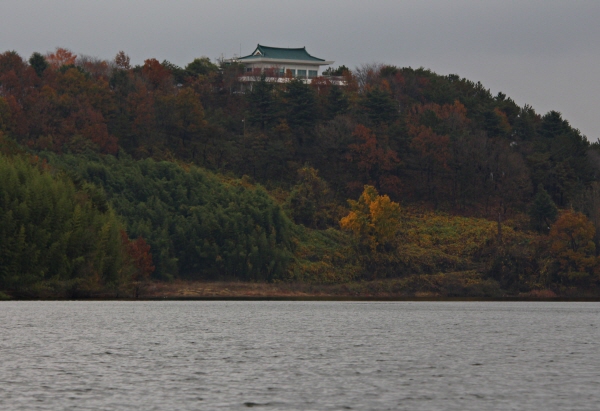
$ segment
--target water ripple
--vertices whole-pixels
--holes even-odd
[[[263,409],[274,410],[307,409],[413,410],[550,409],[594,410],[600,403],[600,330],[597,325],[600,312],[599,303],[515,303],[433,302],[369,303],[332,302],[0,302],[0,410],[130,410]]]

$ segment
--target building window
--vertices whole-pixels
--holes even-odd
[[[296,70],[294,69],[288,69],[287,72],[287,74],[293,77],[297,76],[296,75]]]
[[[307,70],[300,70],[299,68],[298,73],[298,77],[306,78],[307,74]]]
[[[317,75],[318,71],[316,70],[309,70],[308,72],[308,76],[309,78],[313,78],[317,77]]]
[[[285,74],[285,69],[283,68],[279,68],[279,75],[282,76]]]
[[[246,72],[248,73],[253,71],[254,70],[250,67],[246,67]]]

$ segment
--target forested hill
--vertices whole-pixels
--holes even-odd
[[[425,69],[401,68],[382,64],[328,70],[344,79],[345,86],[333,85],[328,76],[316,78],[309,86],[298,80],[275,84],[263,76],[250,90],[240,85],[241,65],[216,65],[203,56],[182,67],[152,58],[135,67],[123,51],[110,61],[76,55],[62,48],[45,55],[35,53],[27,60],[11,50],[0,55],[0,146],[4,173],[36,187],[51,178],[60,195],[73,197],[72,210],[89,210],[90,238],[102,234],[117,247],[74,252],[67,237],[51,240],[56,208],[49,204],[41,215],[32,199],[34,190],[0,181],[0,290],[13,291],[66,283],[79,290],[136,283],[146,278],[238,279],[256,281],[289,280],[319,282],[342,282],[360,279],[393,278],[407,280],[429,276],[439,282],[430,292],[484,293],[483,288],[516,293],[540,289],[595,289],[600,279],[598,253],[600,145],[592,143],[556,111],[538,115],[531,106],[520,107],[502,92],[495,96],[481,84],[454,75],[442,76]],[[31,219],[48,222],[45,240],[34,244]],[[46,261],[42,250],[57,243],[64,260]],[[39,255],[35,265],[15,264],[15,256],[27,253]],[[77,260],[65,272],[56,265]]]

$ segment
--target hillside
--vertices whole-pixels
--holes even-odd
[[[531,106],[520,107],[502,92],[494,96],[482,85],[454,75],[441,76],[425,69],[401,68],[382,64],[330,71],[344,78],[345,86],[334,85],[324,76],[307,85],[295,79],[278,85],[264,77],[245,92],[239,81],[241,66],[213,64],[208,58],[198,58],[183,68],[151,58],[134,67],[122,51],[111,61],[76,55],[62,48],[44,56],[36,52],[27,60],[10,50],[0,55],[0,292],[9,296],[141,296],[150,281],[232,281],[300,284],[304,287],[343,287],[364,290],[375,287],[380,295],[494,296],[519,295],[600,296],[600,208],[600,143],[592,143],[556,111],[538,115]]]

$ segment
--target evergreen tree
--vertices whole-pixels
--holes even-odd
[[[268,281],[283,277],[290,258],[291,243],[290,236],[291,223],[282,210],[268,195],[264,189],[225,184],[209,173],[194,167],[187,170],[171,162],[156,162],[152,160],[135,161],[125,158],[117,160],[112,157],[99,158],[78,156],[50,156],[50,162],[69,170],[82,178],[104,188],[108,200],[125,221],[132,237],[144,237],[150,246],[156,267],[155,278],[167,279],[177,277],[200,279],[234,278],[242,280]]]
[[[531,225],[536,230],[543,233],[548,233],[550,229],[551,224],[556,220],[558,213],[557,207],[543,186],[540,184],[532,206],[529,212]]]
[[[266,76],[263,72],[259,81],[254,83],[251,91],[247,94],[248,110],[247,120],[250,124],[259,126],[263,131],[269,126],[273,124],[278,116],[278,112],[277,103],[274,94],[274,85],[266,81]]]
[[[328,118],[331,119],[338,115],[345,114],[349,107],[349,102],[347,98],[343,92],[340,86],[332,86],[332,87],[327,97],[327,105],[326,109]]]
[[[205,76],[211,73],[215,73],[219,71],[219,67],[212,63],[208,57],[202,57],[195,59],[185,67],[185,71],[190,75],[197,76],[201,75]]]
[[[392,97],[389,92],[383,90],[378,87],[367,93],[364,103],[364,106],[372,122],[377,125],[385,124],[389,124],[397,118],[398,114],[398,106]]]
[[[297,129],[310,130],[316,123],[318,114],[315,95],[313,90],[300,79],[294,79],[287,84],[287,92],[286,96],[287,104],[287,113],[286,117],[289,125],[293,129]]]
[[[286,205],[291,216],[297,224],[302,224],[308,227],[315,228],[325,228],[332,223],[330,196],[331,198],[331,192],[326,182],[318,176],[318,171],[310,166],[306,165],[298,170],[298,184],[295,185],[291,192]]]
[[[47,281],[80,284],[84,284],[88,287],[95,287],[107,284],[116,284],[126,280],[127,269],[124,264],[120,233],[121,226],[111,209],[99,208],[84,190],[80,190],[64,175],[46,170],[18,157],[10,159],[0,155],[0,290],[10,290],[19,292]]]
[[[29,60],[29,62],[31,66],[35,71],[37,75],[41,78],[43,74],[43,73],[48,67],[49,66],[46,60],[40,53],[36,52],[34,52],[31,56]]]
[[[161,64],[164,68],[171,72],[171,74],[176,84],[181,84],[185,82],[186,77],[188,74],[186,70],[172,63],[167,60],[163,60]]]

